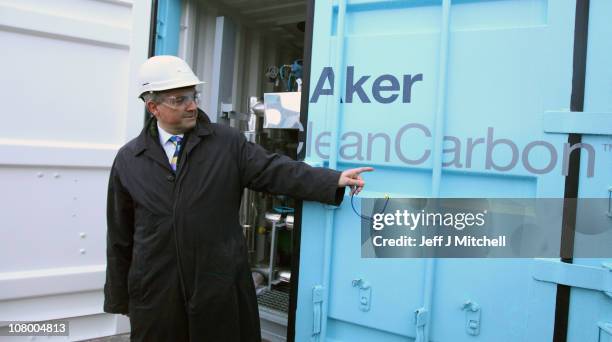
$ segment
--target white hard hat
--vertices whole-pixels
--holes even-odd
[[[141,65],[139,72],[139,84],[140,88],[139,97],[148,92],[160,91],[203,84],[193,72],[187,63],[182,59],[175,56],[167,55],[155,56],[150,58]]]

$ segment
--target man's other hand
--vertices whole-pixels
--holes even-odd
[[[370,172],[375,170],[371,167],[359,167],[361,168],[356,168],[343,171],[339,179],[338,183],[338,187],[350,186],[351,188],[350,195],[357,195],[362,190],[365,185],[364,181],[360,174],[363,172]]]

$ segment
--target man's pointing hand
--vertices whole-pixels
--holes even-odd
[[[360,174],[363,172],[370,172],[375,170],[371,167],[359,167],[361,168],[356,168],[343,171],[339,179],[338,183],[338,187],[342,187],[349,186],[351,187],[351,192],[350,190],[351,195],[356,195],[362,190],[365,185],[364,181]]]

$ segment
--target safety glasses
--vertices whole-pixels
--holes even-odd
[[[190,105],[193,100],[198,106],[200,102],[200,92],[196,91],[185,93],[181,95],[167,96],[162,97],[161,103],[173,109],[183,109]]]

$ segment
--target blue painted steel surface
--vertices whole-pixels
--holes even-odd
[[[361,197],[475,197],[563,198],[564,192],[564,147],[568,137],[568,120],[562,124],[563,130],[546,130],[545,113],[568,111],[571,95],[575,1],[537,0],[425,0],[405,1],[341,0],[315,2],[307,161],[339,169],[365,165],[376,166],[376,172],[366,175],[368,184]],[[336,209],[305,202],[303,210],[295,341],[552,341],[557,282],[574,282],[571,296],[568,341],[598,341],[612,321],[612,300],[604,293],[611,281],[599,270],[602,260],[576,260],[576,264],[589,266],[558,265],[558,260],[506,259],[360,259],[360,224],[347,197],[341,207]],[[606,20],[612,5],[608,0],[592,0],[585,112],[612,113],[611,26]],[[597,135],[587,134],[588,124],[581,123],[582,141],[596,148],[594,176],[587,175],[589,155],[581,149],[580,197],[607,197],[612,181],[612,152],[611,137],[605,129],[593,127]],[[359,279],[369,285],[368,310],[363,310],[362,290],[353,283]],[[561,226],[562,208],[549,214]],[[601,283],[579,277],[592,274],[601,277]],[[560,266],[564,274],[554,273]]]
[[[612,2],[604,0],[590,0],[589,31],[584,111],[586,113],[612,113],[612,64],[609,57],[612,53],[612,26],[609,15],[612,11]],[[568,341],[612,341],[612,297],[607,296],[604,292],[597,289],[591,290],[578,287],[571,287]],[[579,197],[592,198],[609,198],[609,190],[612,186],[612,137],[610,133],[611,127],[607,127],[608,135],[596,134],[603,128],[594,126],[590,133],[582,131],[582,143],[591,144],[595,149],[596,156],[595,167],[596,173],[594,177],[588,177],[587,153],[581,153],[581,169],[579,191]],[[606,279],[608,289],[612,288],[612,270],[602,267],[602,263],[611,263],[610,259],[605,260],[595,259],[575,259],[574,264],[590,266],[608,271]],[[580,233],[575,238],[580,240]],[[609,217],[608,222],[612,221]]]
[[[178,55],[180,24],[182,5],[182,0],[158,0],[157,13],[155,55]]]
[[[576,133],[594,135],[612,135],[612,112],[608,113],[568,112],[549,112],[544,115],[544,131],[550,133]]]

